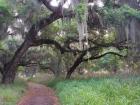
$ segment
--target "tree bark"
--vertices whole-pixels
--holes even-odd
[[[15,73],[14,69],[9,70],[10,65],[7,65],[4,69],[4,71],[2,75],[2,81],[0,81],[4,84],[9,84],[13,83],[15,78],[16,72]]]
[[[5,64],[4,67],[3,73],[2,76],[2,81],[0,81],[4,84],[9,84],[13,83],[16,75],[16,71],[18,66],[19,60],[20,62],[20,59],[23,55],[28,49],[30,46],[30,44],[28,40],[25,40],[24,42],[18,50],[16,51],[14,56],[11,61]]]
[[[67,73],[66,78],[66,79],[70,79],[70,78],[72,74],[79,65],[83,62],[83,58],[86,54],[86,52],[83,52],[76,60],[72,66],[70,68]]]
[[[2,77],[2,81],[0,81],[4,84],[8,84],[13,83],[16,75],[16,72],[20,59],[28,49],[30,47],[35,43],[34,41],[36,40],[37,32],[50,24],[56,20],[62,17],[62,14],[58,12],[57,14],[57,12],[55,13],[49,14],[51,15],[46,18],[44,18],[35,24],[34,23],[26,36],[25,40],[22,45],[18,48],[13,57],[9,62],[4,65],[3,73]]]

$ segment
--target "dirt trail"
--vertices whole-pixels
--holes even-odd
[[[28,89],[24,96],[21,99],[18,103],[17,105],[60,105],[57,97],[56,96],[54,91],[50,88],[43,85],[32,83],[28,83]]]

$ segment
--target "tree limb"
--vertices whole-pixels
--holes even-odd
[[[56,41],[51,39],[37,39],[39,40],[35,40],[33,45],[31,46],[37,46],[41,45],[46,44],[54,45],[57,49],[59,49],[61,53],[65,53],[63,52],[67,51],[64,47],[60,46],[62,45],[60,44]]]
[[[91,60],[98,59],[106,55],[111,54],[116,55],[122,57],[127,57],[116,52],[108,52],[101,55],[97,56],[92,56],[88,58],[81,60],[84,62]]]

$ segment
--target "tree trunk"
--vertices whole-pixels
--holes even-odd
[[[70,78],[72,74],[79,65],[83,62],[83,58],[86,54],[86,52],[83,52],[76,60],[72,66],[72,68],[71,66],[67,73],[66,78],[66,79],[70,79]]]
[[[73,66],[68,70],[66,77],[66,79],[70,79],[70,78],[72,74],[79,65],[80,65],[81,61],[77,62],[75,62]]]
[[[7,68],[6,66],[2,75],[2,81],[0,81],[4,84],[10,84],[14,82],[16,73],[15,70],[11,69],[9,71],[9,67],[10,67],[8,64]]]
[[[66,79],[70,79],[72,74],[74,71],[74,69],[72,69],[68,71],[66,77]]]
[[[5,64],[2,76],[2,81],[0,81],[4,84],[9,84],[13,83],[16,75],[16,71],[18,66],[18,64],[20,60],[20,59],[23,55],[28,49],[30,46],[30,44],[28,40],[25,40],[21,46],[22,47],[19,47],[17,51],[16,51],[14,56],[12,60],[9,62]]]
[[[2,78],[2,83],[4,84],[8,84],[13,83],[15,78],[16,72],[17,66],[18,68],[18,64],[20,60],[20,59],[23,55],[28,49],[31,45],[32,47],[34,43],[35,38],[36,40],[37,33],[38,31],[47,26],[56,20],[60,18],[62,18],[62,14],[59,12],[54,12],[56,13],[52,13],[51,15],[46,18],[41,19],[40,21],[35,24],[34,23],[26,36],[26,38],[24,42],[22,44],[17,50],[14,55],[14,57],[9,61],[11,62],[6,63],[3,70],[4,70],[5,74],[4,72]]]

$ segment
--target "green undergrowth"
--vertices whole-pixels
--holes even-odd
[[[62,105],[140,105],[140,77],[138,76],[131,76],[127,77],[119,76],[118,77],[102,78],[98,78],[82,80],[72,80],[58,81],[56,80],[48,84],[50,86],[56,89],[57,94],[60,99]]]
[[[23,94],[25,90],[26,86],[26,83],[25,82],[21,80],[17,80],[17,81],[14,82],[16,83],[9,85],[4,85],[0,84],[0,105],[16,105],[16,104],[19,100]]]

